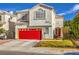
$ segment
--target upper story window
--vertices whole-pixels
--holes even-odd
[[[22,18],[22,20],[26,20],[27,22],[28,18],[28,14],[25,14]]]
[[[45,19],[45,10],[39,9],[35,12],[35,16],[34,14],[36,20],[41,20]]]

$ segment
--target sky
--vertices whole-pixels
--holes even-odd
[[[65,21],[66,20],[70,20],[74,18],[76,14],[77,11],[78,13],[79,9],[79,4],[77,3],[43,3],[50,6],[54,8],[56,13],[61,16],[64,16]],[[37,4],[39,3],[0,3],[0,10],[15,11],[13,12],[25,9],[27,9],[31,8]]]

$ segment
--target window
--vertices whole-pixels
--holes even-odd
[[[49,28],[47,26],[45,29],[45,34],[49,34]]]
[[[40,9],[34,13],[36,14],[34,15],[36,20],[38,19],[41,20],[45,19],[45,10]]]
[[[28,18],[28,14],[25,14],[22,18],[22,20],[26,20],[27,22]]]

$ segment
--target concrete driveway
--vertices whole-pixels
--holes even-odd
[[[13,40],[0,40],[0,50],[3,49],[5,49],[15,47],[32,47],[39,42],[35,41],[25,41]]]

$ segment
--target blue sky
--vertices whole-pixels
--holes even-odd
[[[46,4],[53,7],[58,15],[60,15],[64,16],[65,21],[66,20],[71,20],[75,15],[75,11],[76,13],[79,9],[79,4],[77,3],[44,3]],[[14,11],[14,12],[20,10],[27,9],[32,7],[36,5],[38,3],[0,3],[0,8],[1,10]]]

